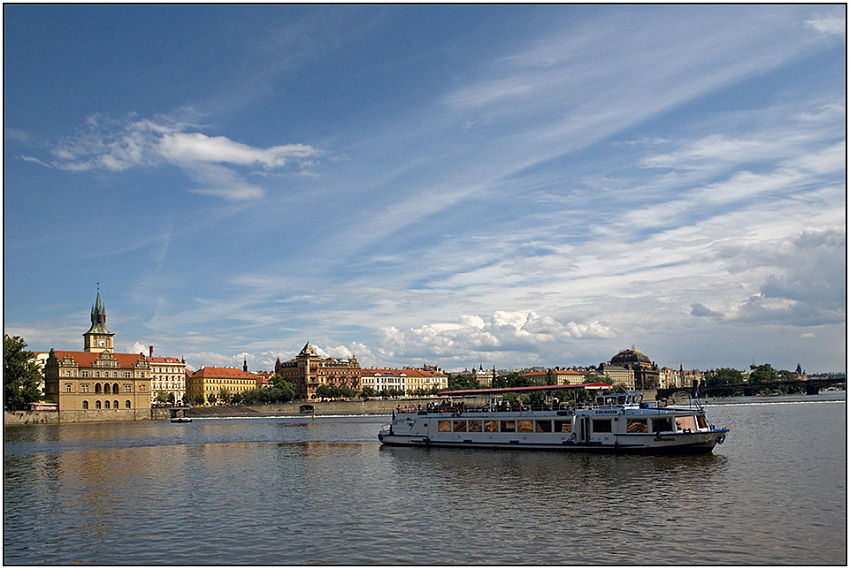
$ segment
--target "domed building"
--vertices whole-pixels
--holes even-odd
[[[630,349],[626,349],[619,352],[612,357],[610,361],[610,365],[624,368],[634,372],[634,382],[635,388],[639,390],[650,389],[654,389],[658,388],[659,369],[657,365],[647,356],[641,351],[633,347]]]

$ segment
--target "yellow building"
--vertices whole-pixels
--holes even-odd
[[[552,385],[576,385],[585,383],[586,379],[585,374],[579,371],[571,370],[553,369],[546,371],[538,371],[528,372],[522,375],[531,380],[536,385],[546,385],[551,373]]]
[[[229,396],[257,388],[257,379],[255,375],[246,372],[237,368],[221,367],[204,367],[187,377],[186,392],[191,404],[198,404],[198,396],[202,396],[204,405],[212,404],[212,402],[221,403]]]
[[[57,404],[62,421],[150,419],[150,365],[144,354],[113,353],[113,333],[105,328],[106,314],[98,291],[96,303],[92,309],[90,329],[84,335],[84,351],[63,351],[51,349],[44,365],[45,387],[45,399]]]

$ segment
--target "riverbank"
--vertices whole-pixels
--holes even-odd
[[[157,408],[131,413],[124,410],[75,412],[41,411],[4,411],[4,426],[99,422],[117,422],[147,420],[168,420],[174,416],[201,417],[299,415],[315,416],[324,415],[391,414],[397,406],[410,407],[420,404],[424,407],[435,399],[407,399],[397,400],[340,401],[314,402],[307,407],[301,402],[259,406],[229,405],[183,408]]]
[[[306,415],[310,416],[350,414],[390,414],[398,407],[415,407],[419,405],[426,407],[429,403],[433,403],[435,399],[424,398],[422,399],[387,400],[374,399],[365,401],[338,401],[316,402],[308,404],[297,402],[257,406],[231,405],[196,407],[186,409],[184,414],[188,417],[245,416],[280,415]],[[312,409],[301,410],[306,405],[310,405]]]

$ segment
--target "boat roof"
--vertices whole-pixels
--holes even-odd
[[[530,386],[526,387],[491,388],[464,390],[456,390],[439,392],[439,396],[466,396],[483,395],[493,393],[529,392],[574,389],[582,388],[592,390],[610,389],[612,386],[604,383],[584,383],[582,384],[558,385]]]

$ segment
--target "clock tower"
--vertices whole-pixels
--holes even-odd
[[[84,335],[84,352],[96,352],[113,351],[113,338],[114,334],[107,329],[105,325],[106,321],[106,312],[101,301],[100,293],[98,288],[96,302],[91,311],[91,327]]]

